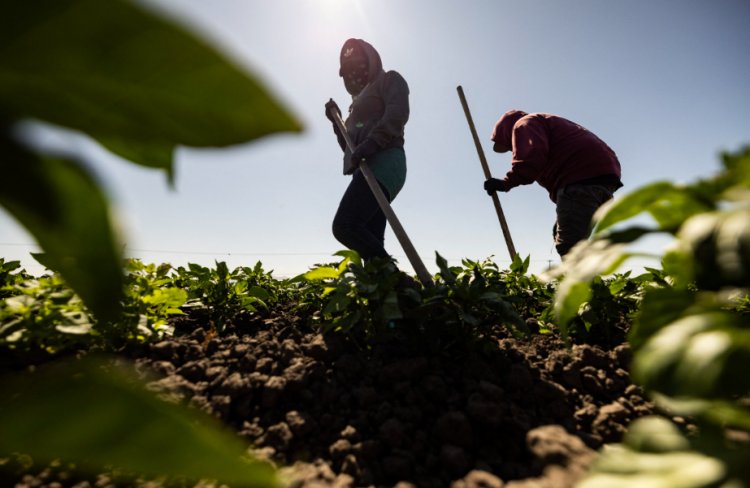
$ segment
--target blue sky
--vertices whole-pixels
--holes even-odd
[[[280,134],[228,149],[179,149],[175,190],[168,188],[164,175],[117,159],[83,137],[39,128],[35,133],[49,147],[69,147],[83,152],[109,194],[127,242],[126,254],[151,262],[214,264],[214,260],[226,261],[231,267],[261,262],[278,276],[295,276],[316,263],[329,262],[342,246],[331,235],[330,224],[349,179],[341,174],[341,155],[322,106],[331,96],[344,108],[349,98],[337,73],[339,48],[350,36],[367,40],[380,52],[385,68],[400,71],[410,86],[411,117],[406,127],[407,182],[392,206],[429,271],[436,271],[435,251],[457,265],[462,258],[477,259],[492,258],[502,267],[510,261],[491,199],[482,191],[483,174],[455,88],[462,84],[493,175],[500,177],[509,169],[510,155],[492,154],[489,136],[498,117],[509,108],[558,114],[580,123],[602,137],[621,158],[624,187],[616,197],[655,180],[689,181],[715,173],[721,150],[734,150],[750,142],[750,28],[750,3],[745,0],[639,0],[615,2],[596,0],[546,1],[460,0],[144,0],[202,35],[263,82],[306,127],[302,134]],[[531,256],[534,273],[559,261],[550,236],[555,207],[541,187],[530,184],[500,197],[517,252]],[[36,249],[33,239],[5,213],[0,211],[0,257],[20,259],[32,273],[42,270],[27,255]],[[409,262],[389,228],[385,246],[410,273]],[[663,242],[645,242],[642,247],[659,252]]]

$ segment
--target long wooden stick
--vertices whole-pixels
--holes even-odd
[[[479,139],[475,127],[462,87],[459,85],[457,88],[458,94],[473,138],[486,179],[488,179],[492,177]],[[502,209],[499,198],[495,191],[491,195],[496,211],[504,237],[511,259],[515,259],[517,254],[513,243],[509,228]]]
[[[415,271],[420,282],[426,287],[433,285],[432,277],[427,270],[397,217],[366,161],[363,161],[358,165],[367,183],[370,188],[393,231],[399,241],[411,264]],[[339,113],[331,109],[330,112],[334,117],[335,122],[345,140],[350,152],[354,151],[355,147],[347,131],[344,123]]]

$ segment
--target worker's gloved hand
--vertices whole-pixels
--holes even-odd
[[[330,99],[325,105],[325,114],[328,119],[335,125],[335,119],[332,114],[332,110],[336,112],[341,117],[341,112],[338,106],[334,100]]]
[[[366,138],[364,141],[357,146],[352,154],[351,159],[353,164],[358,166],[362,161],[362,160],[366,160],[381,150],[380,145],[370,138]]]
[[[484,189],[490,196],[497,191],[506,192],[510,189],[506,180],[502,179],[490,178],[484,182]]]

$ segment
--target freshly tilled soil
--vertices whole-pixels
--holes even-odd
[[[236,317],[221,337],[210,332],[206,321],[194,316],[176,322],[177,336],[129,352],[138,370],[151,379],[148,387],[164,397],[214,415],[248,441],[255,455],[269,460],[279,468],[290,487],[340,487],[563,488],[572,486],[587,470],[602,444],[619,441],[631,420],[652,412],[652,407],[629,378],[630,348],[624,341],[601,345],[575,344],[568,348],[558,336],[538,334],[518,339],[501,324],[487,329],[480,340],[433,351],[412,339],[406,342],[398,333],[367,345],[340,334],[322,334],[291,312],[268,317],[249,314]],[[88,481],[76,477],[44,479],[28,474],[16,480],[16,487],[121,487],[106,476]]]

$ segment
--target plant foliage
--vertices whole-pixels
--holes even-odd
[[[162,270],[132,269],[127,278],[122,265],[120,238],[112,223],[107,198],[80,155],[43,155],[19,136],[19,123],[32,119],[85,133],[114,153],[137,164],[164,170],[172,182],[174,175],[172,155],[176,146],[224,146],[248,141],[278,131],[299,131],[301,125],[252,77],[198,37],[165,18],[144,9],[139,2],[122,0],[40,0],[31,2],[5,2],[0,23],[0,203],[37,241],[44,252],[34,257],[55,274],[35,280],[22,279],[11,263],[0,262],[2,301],[0,312],[0,345],[15,352],[34,349],[57,353],[91,344],[113,349],[122,340],[139,340],[168,331],[165,318],[178,312],[188,293],[175,287],[152,287],[149,274],[159,275]],[[94,383],[102,393],[83,395],[80,400],[85,408],[78,409],[64,404],[66,398],[40,384],[24,389],[29,411],[7,407],[3,412],[3,426],[15,426],[44,419],[63,442],[52,443],[59,451],[102,463],[112,451],[99,451],[103,445],[119,446],[118,439],[84,438],[77,444],[77,435],[58,414],[65,411],[72,426],[83,419],[96,420],[99,429],[113,429],[119,419],[101,414],[92,399],[106,397],[110,407],[119,403],[133,410],[111,409],[110,414],[141,415],[155,424],[171,422],[166,412],[148,410],[145,403],[133,402],[127,393],[104,379]],[[164,460],[163,467],[190,476],[199,474],[192,467],[220,473],[222,457],[210,454],[206,443],[198,443],[189,458]],[[174,449],[164,448],[150,458],[124,449],[111,458],[137,471],[147,471]],[[45,449],[45,442],[23,443],[23,438],[3,430],[2,451],[27,446],[31,455],[50,456],[55,449]],[[245,471],[259,474],[249,485],[267,485],[268,478],[251,466]],[[227,463],[230,478],[243,471]],[[195,459],[217,461],[213,470]],[[175,426],[164,437],[171,442]],[[41,415],[28,422],[28,412]]]
[[[722,156],[723,168],[719,174],[689,185],[657,184],[640,189],[604,210],[598,217],[598,230],[593,242],[580,244],[575,259],[564,263],[565,276],[556,299],[561,318],[569,315],[579,299],[572,297],[571,290],[590,290],[595,280],[575,271],[576,266],[600,260],[600,267],[591,266],[591,273],[612,271],[612,265],[629,257],[622,247],[627,230],[614,230],[613,226],[645,211],[654,218],[655,224],[647,233],[666,233],[673,236],[674,244],[662,258],[662,271],[652,270],[652,279],[644,289],[641,306],[630,334],[630,341],[634,348],[633,375],[649,392],[658,406],[671,415],[687,416],[697,426],[697,434],[682,438],[664,421],[644,421],[634,426],[624,445],[606,451],[585,486],[687,486],[691,487],[744,486],[750,475],[746,460],[750,458],[750,444],[731,442],[732,432],[750,432],[750,380],[741,372],[750,368],[750,322],[745,311],[750,283],[750,148]],[[676,440],[654,452],[648,447],[658,444],[663,437]],[[619,236],[618,243],[612,243],[612,236]]]
[[[128,473],[158,477],[168,476],[192,480],[209,479],[218,480],[239,487],[270,487],[278,485],[272,467],[247,458],[244,443],[235,435],[218,426],[215,420],[194,409],[185,409],[156,398],[147,391],[143,382],[134,380],[135,373],[130,366],[92,357],[84,361],[60,362],[40,368],[37,372],[5,377],[1,382],[0,413],[4,420],[0,425],[0,453],[20,452],[33,453],[35,462],[49,463],[60,459],[64,462],[74,462],[81,468],[95,472],[104,465]],[[60,422],[61,412],[65,412],[65,422]],[[188,450],[174,446],[189,446]]]
[[[429,347],[441,349],[461,341],[471,340],[481,337],[483,328],[499,323],[508,325],[513,332],[522,333],[526,331],[524,317],[542,315],[550,307],[553,288],[526,274],[529,260],[516,259],[510,270],[502,271],[490,260],[482,262],[463,260],[461,266],[450,266],[442,256],[436,253],[436,262],[440,270],[435,277],[435,286],[423,288],[415,279],[398,270],[395,262],[389,259],[374,259],[364,263],[353,251],[342,251],[336,254],[343,258],[339,263],[319,266],[295,279],[305,283],[300,307],[317,310],[312,317],[327,331],[344,333],[359,340],[370,341],[389,335],[416,335]]]
[[[139,3],[123,0],[42,0],[33,2],[9,2],[0,18],[0,133],[0,163],[4,176],[0,181],[0,204],[35,237],[44,252],[39,261],[62,275],[95,314],[105,320],[115,319],[121,311],[122,281],[119,237],[112,227],[106,198],[89,171],[80,163],[81,155],[50,158],[23,144],[16,133],[17,123],[27,119],[39,120],[86,133],[112,151],[134,163],[162,169],[173,178],[172,151],[177,146],[223,146],[250,141],[269,133],[300,130],[300,126],[254,78],[200,39],[169,20],[144,9]]]

